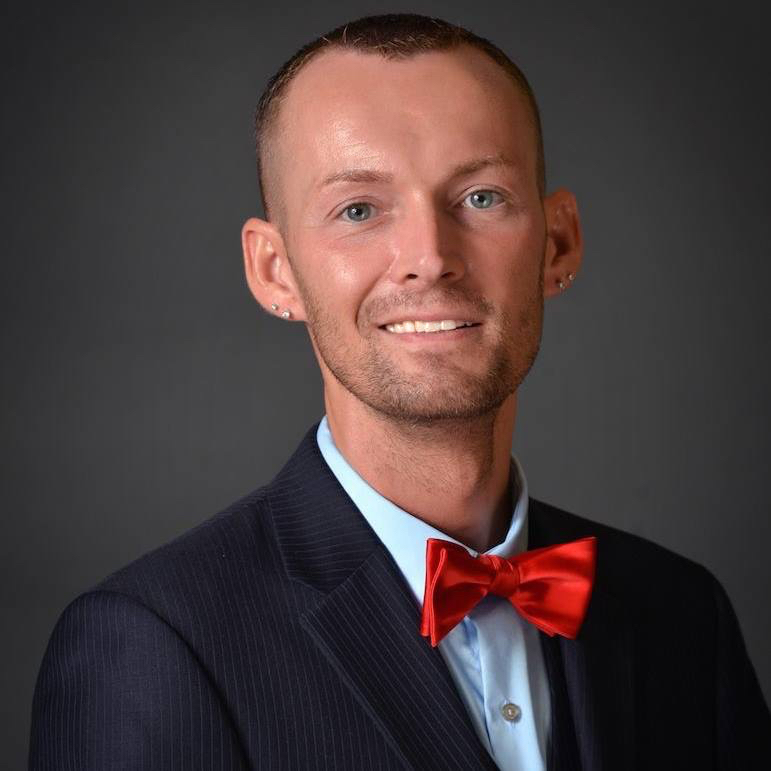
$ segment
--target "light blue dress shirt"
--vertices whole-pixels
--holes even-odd
[[[548,681],[536,628],[520,617],[507,600],[489,594],[452,630],[440,641],[438,647],[447,665],[480,739],[500,769],[507,771],[544,771],[550,719],[550,702]],[[397,506],[374,490],[351,466],[336,447],[325,415],[317,429],[317,441],[322,455],[339,482],[393,557],[421,607],[423,602],[426,540],[431,537],[459,542]],[[516,457],[512,456],[512,472],[516,500],[506,540],[484,553],[508,558],[526,549],[528,496],[525,476]],[[461,543],[475,557],[479,553]]]

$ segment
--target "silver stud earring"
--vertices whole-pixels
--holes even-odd
[[[272,303],[271,305],[271,309],[274,311],[277,311],[279,307],[276,303]]]
[[[284,310],[281,315],[283,319],[289,319],[291,316],[291,312],[287,309],[288,310]]]
[[[568,279],[572,282],[574,278],[574,274],[570,273],[568,273]]]
[[[558,286],[561,290],[565,288],[565,285],[562,280],[558,280]]]

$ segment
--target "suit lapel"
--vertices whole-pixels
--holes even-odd
[[[396,564],[326,465],[315,441],[315,425],[269,488],[268,499],[284,563],[290,577],[321,591],[319,603],[304,613],[299,622],[406,764],[414,768],[491,769],[497,768],[476,735],[441,655],[419,633],[419,610]]]
[[[552,738],[554,758],[549,768],[560,769],[580,768],[584,771],[610,771],[635,768],[634,729],[633,626],[627,610],[612,593],[612,579],[603,556],[603,540],[598,536],[596,579],[586,619],[576,640],[541,635],[545,661],[549,673],[552,698]],[[592,523],[548,506],[531,498],[529,504],[529,549],[597,534],[592,530]]]
[[[550,737],[548,742],[547,767],[548,771],[581,771],[581,764],[563,664],[563,658],[559,638],[540,633],[544,661],[549,683],[551,710]]]

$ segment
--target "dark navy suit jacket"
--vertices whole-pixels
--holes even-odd
[[[314,426],[277,478],[192,530],[115,573],[68,605],[55,627],[41,667],[33,703],[30,760],[31,769],[331,769],[495,769],[495,765],[479,741],[439,652],[419,635],[419,608],[391,557],[333,476],[317,448]],[[588,613],[577,641],[541,635],[551,692],[552,714],[549,767],[556,770],[733,769],[771,768],[771,720],[726,593],[706,569],[649,542],[529,499],[529,547],[534,548],[594,534],[598,539],[597,577]]]

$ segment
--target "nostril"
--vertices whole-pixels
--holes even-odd
[[[410,279],[414,279],[418,278],[417,274],[415,274],[409,273],[411,274],[407,274],[406,278]]]

